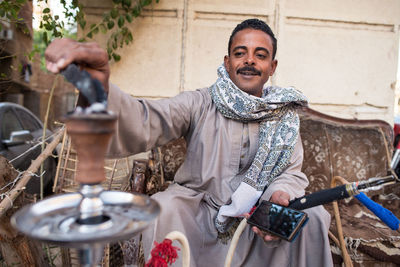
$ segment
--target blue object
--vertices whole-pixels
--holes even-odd
[[[362,192],[354,197],[358,199],[358,200],[370,210],[379,218],[389,227],[393,230],[397,230],[399,229],[400,221],[393,213],[379,204],[370,199],[370,198]]]

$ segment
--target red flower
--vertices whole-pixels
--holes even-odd
[[[168,262],[170,264],[175,262],[178,257],[177,252],[177,250],[181,250],[177,247],[172,246],[172,241],[169,239],[165,239],[164,241],[160,243],[154,242],[154,247],[151,252],[151,256],[152,256],[148,263],[146,263],[145,267],[167,267]]]
[[[168,267],[168,265],[164,259],[162,257],[158,256],[152,256],[149,262],[145,264],[145,267]]]

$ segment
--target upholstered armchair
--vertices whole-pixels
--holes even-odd
[[[309,179],[310,183],[305,192],[310,193],[331,187],[332,178],[339,176],[350,182],[364,180],[369,178],[386,176],[390,170],[389,166],[391,158],[393,137],[391,126],[387,122],[376,120],[350,120],[337,118],[320,113],[308,108],[303,108],[300,113],[301,123],[300,131],[304,150],[304,160],[302,170]],[[397,266],[400,262],[400,234],[390,229],[354,198],[339,201],[339,213],[335,214],[332,204],[326,204],[325,208],[329,211],[332,217],[330,231],[332,254],[335,265],[341,265],[343,260],[342,253],[349,253],[353,266]],[[164,190],[173,180],[174,174],[185,159],[186,147],[184,139],[178,139],[164,146],[153,149],[148,160],[134,160],[132,175],[130,181],[130,190],[151,195],[160,190]],[[373,192],[369,192],[368,196],[390,210],[396,215],[400,216],[400,187],[396,185]],[[342,252],[339,245],[340,235],[338,235],[337,218],[341,219],[341,230],[346,247],[346,251]]]
[[[302,170],[308,177],[310,184],[306,189],[307,193],[313,192],[331,187],[332,179],[338,175],[350,182],[363,180],[373,177],[385,176],[390,170],[389,166],[391,158],[393,137],[392,128],[389,124],[383,121],[374,120],[366,121],[341,119],[320,113],[308,108],[303,108],[300,113],[301,124],[300,129],[304,151],[304,158]],[[339,212],[335,212],[331,203],[324,206],[332,216],[330,229],[331,247],[332,254],[335,265],[341,266],[343,262],[343,256],[349,255],[350,261],[345,262],[345,266],[400,266],[400,233],[390,229],[354,198],[339,201]],[[173,141],[161,147],[154,148],[143,158],[134,157],[106,161],[106,173],[107,181],[102,185],[110,190],[115,189],[142,193],[150,195],[166,188],[173,181],[175,173],[184,160],[186,152],[186,141],[182,138]],[[65,137],[55,188],[55,192],[67,192],[76,190],[76,185],[73,178],[77,160],[73,150]],[[136,262],[143,263],[144,259],[140,256],[141,252],[140,245],[129,242],[110,245],[106,248],[103,266],[121,266],[123,257],[126,263]],[[395,215],[400,216],[400,188],[398,184],[376,191],[369,192],[368,196],[385,207],[391,210]],[[63,251],[63,262],[69,266],[74,265],[74,251]],[[340,240],[345,244],[345,248],[340,248]]]

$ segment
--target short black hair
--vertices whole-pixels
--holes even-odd
[[[236,26],[231,35],[229,39],[228,48],[228,55],[230,55],[230,50],[232,43],[233,38],[237,32],[241,31],[242,30],[250,28],[253,29],[260,30],[264,32],[269,35],[272,41],[273,49],[272,55],[272,59],[275,59],[275,57],[277,49],[277,39],[276,39],[274,34],[271,29],[265,22],[258,19],[247,19],[242,22]]]

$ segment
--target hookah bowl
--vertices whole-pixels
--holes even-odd
[[[115,128],[116,116],[111,114],[98,113],[80,115],[74,114],[67,117],[66,122],[67,131],[77,152],[79,160],[75,178],[80,184],[80,190],[76,193],[68,193],[49,197],[32,205],[25,206],[16,213],[11,219],[12,225],[21,232],[33,239],[58,245],[78,249],[81,266],[96,266],[101,260],[105,244],[119,240],[128,239],[146,228],[159,214],[160,208],[157,202],[144,195],[117,191],[104,191],[101,182],[105,180],[104,167],[104,157],[110,140]]]

